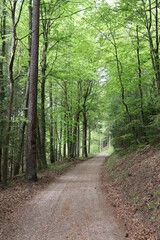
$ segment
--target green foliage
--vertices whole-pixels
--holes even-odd
[[[71,165],[71,162],[56,162],[52,164],[50,164],[48,165],[48,169],[49,169],[56,173],[62,173],[67,167]]]
[[[103,151],[103,153],[105,153],[111,155],[113,152],[114,154],[114,147],[112,146],[108,147],[110,146],[106,147]]]
[[[149,18],[149,6],[147,1],[134,0],[130,1],[118,0],[111,5],[104,1],[55,1],[41,0],[39,67],[38,94],[38,106],[39,144],[41,144],[42,126],[42,80],[44,76],[44,85],[45,143],[47,160],[50,161],[50,143],[53,139],[54,154],[61,160],[62,152],[65,144],[73,146],[75,139],[74,127],[80,126],[80,150],[82,150],[82,131],[85,111],[87,119],[87,127],[91,129],[91,152],[98,153],[103,151],[110,154],[114,151],[125,152],[142,149],[146,144],[159,142],[160,136],[160,99],[157,89],[156,77],[157,73],[153,63],[156,59],[156,43],[155,2],[151,0],[152,13],[151,34],[153,49],[151,49],[147,27],[147,18]],[[19,145],[21,129],[21,124],[28,121],[24,114],[24,105],[26,85],[28,77],[29,63],[28,42],[29,26],[28,1],[24,1],[21,17],[16,30],[16,48],[13,71],[14,79],[14,99],[12,113],[11,139],[9,155],[13,155],[16,162],[16,154],[11,154]],[[5,88],[3,100],[0,104],[1,113],[1,120],[4,129],[1,134],[5,135],[7,104],[9,100],[9,83],[8,68],[11,45],[11,29],[12,25],[10,5],[8,1],[5,8],[7,25],[5,37],[6,47],[5,57],[0,54],[0,63],[3,63],[3,77],[0,87]],[[111,158],[108,162],[109,166],[115,163]],[[25,153],[26,136],[24,132],[24,151]],[[1,46],[3,41],[3,35],[0,39]],[[137,50],[139,50],[139,64],[138,61]],[[41,152],[36,153],[40,159]],[[21,5],[17,4],[17,12]],[[42,73],[45,67],[45,77]],[[86,141],[89,145],[89,135]],[[0,12],[3,16],[2,7]],[[137,39],[137,26],[138,34],[139,39]],[[159,59],[159,48],[157,57]],[[51,129],[53,134],[51,138]],[[77,112],[79,115],[77,120]]]

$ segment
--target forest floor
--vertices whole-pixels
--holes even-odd
[[[1,226],[0,235],[1,240],[59,240],[63,240],[67,239],[72,240],[125,240],[125,235],[124,231],[120,229],[110,209],[107,205],[100,186],[99,175],[101,166],[105,159],[105,156],[97,156],[89,160],[76,165],[57,179],[42,191],[33,197],[25,203],[23,202],[22,206],[15,211],[11,219]],[[26,196],[28,197],[29,193],[28,190]]]
[[[76,160],[72,161],[66,161],[58,163],[51,164],[47,170],[41,171],[38,172],[38,181],[36,182],[31,182],[26,180],[25,177],[20,175],[13,178],[8,181],[8,185],[9,186],[5,187],[1,184],[0,185],[0,229],[1,229],[3,225],[12,221],[14,213],[24,207],[26,203],[28,203],[32,198],[38,194],[50,184],[52,183],[63,174],[78,163],[82,161],[83,160]]]
[[[113,154],[103,165],[101,171],[101,182],[103,190],[107,200],[110,202],[115,214],[117,219],[120,221],[127,231],[126,232],[127,239],[141,240],[145,239],[146,240],[160,239],[160,150],[153,147],[147,146],[144,150],[136,153],[129,154],[123,157]]]
[[[114,155],[105,161],[106,156],[100,155],[90,160],[77,164],[78,161],[54,166],[54,169],[44,171],[39,173],[39,181],[35,183],[27,182],[23,177],[17,177],[10,182],[8,188],[4,189],[0,185],[0,240],[32,240],[36,239],[49,240],[63,240],[67,239],[72,240],[122,240],[126,239],[133,240],[160,240],[158,235],[160,228],[160,191],[160,151],[154,148],[149,147],[141,152],[128,155],[121,157]]]

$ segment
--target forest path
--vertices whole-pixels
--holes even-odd
[[[21,212],[15,215],[11,225],[7,226],[0,237],[1,240],[66,240],[64,239],[73,240],[120,240],[124,239],[123,235],[118,226],[110,210],[107,206],[99,185],[99,174],[100,168],[105,158],[105,155],[99,155],[93,158],[77,165],[71,169],[52,184],[44,191],[43,191],[27,204]]]

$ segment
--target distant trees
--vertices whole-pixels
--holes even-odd
[[[58,1],[42,0],[14,1],[1,0],[0,12],[1,16],[0,41],[1,45],[0,54],[0,134],[0,178],[5,184],[8,178],[23,172],[31,180],[36,180],[37,169],[45,169],[49,163],[82,156],[86,158],[92,149],[92,137],[96,133],[101,146],[103,141],[107,144],[106,139],[112,136],[112,143],[117,150],[143,147],[146,144],[159,141],[160,117],[159,93],[160,89],[159,44],[159,1],[143,0],[136,0],[132,1],[120,0],[111,6],[105,1]],[[102,132],[106,135],[105,139],[101,139]]]
[[[86,52],[84,57],[82,50],[89,46],[90,38],[94,42],[91,47],[90,51],[92,52],[95,43],[89,33],[85,35],[85,28],[80,29],[80,25],[77,19],[82,17],[78,13],[85,11],[86,3],[82,1],[82,6],[75,2],[71,3],[67,1],[32,1],[8,1],[3,0],[1,9],[1,27],[0,78],[1,102],[0,109],[1,113],[0,120],[0,130],[1,134],[0,147],[0,174],[3,173],[3,182],[7,184],[7,179],[22,172],[26,172],[27,179],[36,181],[37,177],[37,169],[46,168],[49,162],[61,161],[64,158],[72,158],[76,156],[80,157],[80,149],[82,145],[83,118],[85,114],[85,122],[87,122],[87,115],[89,110],[84,107],[89,103],[89,99],[85,100],[85,105],[83,105],[83,99],[88,81],[94,81],[96,77],[96,72],[91,63],[88,67],[85,60],[90,61],[91,56],[87,57]],[[87,124],[85,124],[85,132],[86,136],[83,145],[87,145]]]
[[[116,2],[116,4],[111,6],[104,2],[98,3],[96,7],[96,19],[91,17],[92,21],[92,25],[95,29],[97,33],[101,47],[105,53],[103,56],[103,65],[107,72],[106,83],[106,89],[107,93],[106,102],[106,117],[113,139],[112,143],[117,150],[126,150],[130,149],[141,148],[146,144],[159,141],[159,83],[159,19],[159,5],[158,1],[143,0],[127,1],[121,0]]]

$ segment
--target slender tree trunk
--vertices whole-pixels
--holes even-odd
[[[21,124],[20,129],[20,139],[18,148],[17,157],[14,168],[14,176],[18,174],[19,174],[20,166],[22,155],[22,151],[24,144],[24,138],[26,123],[24,120]],[[26,120],[27,116],[28,100],[29,94],[29,82],[27,82],[26,86],[26,90],[24,104],[24,117]]]
[[[37,180],[36,161],[36,130],[37,124],[36,126],[37,118],[37,93],[38,73],[38,61],[39,41],[39,13],[40,1],[38,0],[33,0],[33,10],[32,31],[32,38],[31,57],[30,72],[29,93],[29,101],[28,118],[29,124],[28,122],[27,137],[27,144],[26,165],[26,175],[28,180],[32,180],[35,181]]]
[[[156,12],[155,16],[156,28],[156,47],[155,54],[156,70],[156,74],[157,82],[158,92],[160,95],[160,70],[159,55],[159,19],[158,14],[159,2],[160,1],[156,0]]]
[[[13,103],[14,89],[14,82],[11,82],[10,85],[10,95],[8,108],[7,121],[7,125],[5,141],[5,145],[3,153],[3,183],[6,184],[7,184],[8,174],[8,158],[9,146],[10,138],[11,122],[12,107]]]
[[[3,102],[5,97],[4,80],[4,75],[3,71],[4,63],[4,59],[6,51],[5,52],[6,46],[5,38],[6,30],[6,12],[5,10],[6,0],[3,0],[3,13],[1,21],[2,21],[2,31],[1,29],[2,43],[1,53],[2,59],[0,61],[0,137],[1,135],[0,140],[0,182],[2,178],[1,174],[2,172],[1,166],[2,168],[2,153],[3,146],[4,128],[4,119],[3,121],[4,115],[4,109]]]
[[[85,155],[85,131],[84,124],[83,122],[82,133],[82,157],[86,156]]]
[[[138,26],[136,27],[137,37],[137,52],[138,66],[139,78],[139,82],[138,87],[139,85],[140,99],[140,103],[141,115],[141,119],[143,126],[144,124],[144,119],[143,104],[143,96],[142,85],[142,81],[141,66],[140,56],[139,49],[139,33]]]
[[[125,100],[125,91],[122,80],[122,65],[120,61],[119,60],[117,46],[113,33],[111,32],[113,39],[115,51],[116,61],[117,65],[117,69],[119,80],[121,87],[122,103],[124,105],[126,112],[126,113],[128,117],[129,123],[131,123],[133,134],[135,137],[138,144],[140,144],[140,142],[138,138],[137,132],[134,125],[132,121],[132,117],[129,110],[128,106]]]
[[[28,66],[29,64],[28,75],[28,80],[26,84],[26,89],[25,93],[24,106],[23,110],[24,112],[24,117],[26,120],[28,112],[27,110],[28,108],[29,93],[29,89],[30,67],[31,49],[31,40],[32,22],[32,0],[29,0],[28,6],[29,14],[29,31],[30,33],[28,37],[28,49],[29,61]],[[20,141],[19,143],[17,157],[16,162],[14,168],[14,176],[18,174],[19,174],[21,160],[22,158],[22,153],[23,153],[22,149],[24,149],[24,137],[26,125],[26,121],[22,121],[20,129]]]
[[[159,39],[158,22],[158,1],[156,0],[156,11],[155,15],[156,29],[156,48],[154,48],[153,40],[152,35],[152,13],[152,4],[151,0],[148,0],[149,10],[147,6],[147,11],[146,8],[146,4],[144,0],[142,0],[143,4],[145,17],[145,22],[146,20],[145,26],[147,30],[149,42],[150,50],[150,55],[152,63],[152,66],[155,72],[155,79],[154,77],[153,80],[153,86],[155,89],[155,80],[156,78],[158,90],[159,94],[160,92],[160,77],[159,60]]]
[[[78,121],[77,130],[77,145],[76,149],[77,151],[76,156],[79,157],[80,155],[80,128],[79,123]]]
[[[12,37],[11,54],[9,66],[9,70],[10,88],[10,93],[8,107],[7,121],[7,125],[5,141],[5,145],[3,153],[3,180],[4,184],[7,184],[8,172],[8,159],[9,145],[10,139],[11,121],[12,109],[14,93],[14,85],[13,70],[13,66],[15,57],[16,45],[16,32],[15,19],[16,3],[14,0],[13,7],[11,8],[12,22]]]
[[[90,154],[90,150],[91,142],[91,129],[89,125],[89,127],[88,136],[89,134],[88,139],[88,154]]]
[[[53,138],[54,142],[53,140],[54,158],[56,162],[58,158],[58,139],[57,124],[57,118],[55,118],[54,121],[54,134]],[[55,97],[54,105],[56,109],[57,106],[57,99]]]
[[[72,155],[73,157],[77,155],[76,154],[77,150],[76,152],[77,144],[77,126],[79,122],[79,119],[80,111],[78,110],[75,117],[75,124],[73,134],[73,138],[72,151]]]
[[[65,113],[64,119],[64,123],[63,136],[63,157],[65,160],[66,156],[66,123],[67,119],[66,112]]]
[[[69,119],[67,116],[67,140],[68,154],[69,159],[70,157],[70,128]]]
[[[24,163],[25,159],[23,158],[25,158],[24,151],[24,145],[23,145],[21,159],[21,163],[22,169],[22,173],[24,173]]]
[[[57,160],[57,152],[58,154],[57,147],[58,149],[57,144],[57,136],[58,138],[57,133],[57,121],[55,121],[54,124],[54,157],[56,162]]]
[[[44,162],[43,168],[45,169],[47,167],[46,156],[46,130],[45,113],[45,91],[46,75],[46,69],[47,63],[46,54],[48,46],[48,42],[47,42],[48,40],[44,38],[44,45],[43,56],[42,73],[41,91],[41,125],[42,131],[41,129],[42,145],[42,158],[44,159],[43,164]]]
[[[69,112],[68,101],[67,86],[66,81],[65,84],[65,104],[66,118],[66,136],[67,140],[66,138],[67,142],[67,152],[69,158],[70,156],[70,127]]]
[[[50,103],[50,162],[53,163],[55,162],[54,152],[53,139],[53,117],[52,113],[53,109],[53,104],[52,89],[52,83],[50,83],[50,91],[49,95]]]
[[[42,149],[41,138],[40,133],[39,122],[37,118],[37,160],[38,168],[40,171],[43,167],[42,153]]]
[[[87,148],[87,119],[86,112],[84,109],[83,116],[84,116],[83,123],[84,138],[84,156],[87,157],[88,157]]]
[[[62,145],[62,131],[63,133],[62,124],[62,116],[61,114],[60,128],[60,133],[59,146],[59,160],[62,160],[62,153],[61,149]]]

